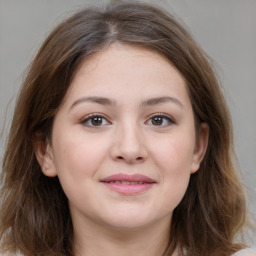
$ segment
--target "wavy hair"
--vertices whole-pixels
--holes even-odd
[[[184,197],[173,213],[170,235],[171,241],[165,255],[171,255],[176,247],[180,248],[180,255],[193,256],[227,256],[241,249],[243,245],[234,242],[236,236],[245,224],[246,218],[244,193],[233,165],[234,156],[232,127],[230,115],[213,68],[208,57],[182,25],[171,15],[160,9],[144,3],[114,1],[103,8],[92,7],[79,11],[56,27],[44,42],[31,65],[18,97],[3,160],[1,178],[0,245],[1,251],[20,252],[25,255],[73,255],[72,249],[73,229],[67,200],[57,177],[51,178],[44,176],[36,159],[33,146],[34,137],[40,135],[44,140],[50,137],[54,118],[60,106],[78,67],[90,55],[117,42],[123,44],[138,45],[154,51],[168,59],[184,77],[197,122],[206,122],[210,128],[208,149],[199,171],[192,175]]]

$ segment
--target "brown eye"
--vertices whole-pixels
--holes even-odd
[[[84,126],[91,127],[97,127],[104,126],[110,124],[108,120],[104,117],[99,115],[94,115],[96,116],[90,116],[86,118],[81,122]]]
[[[155,125],[162,125],[163,123],[163,117],[156,116],[158,117],[153,117],[152,120],[152,124]]]
[[[103,118],[101,117],[94,117],[92,118],[91,119],[91,124],[94,126],[98,126],[102,125],[103,121]]]
[[[152,117],[146,122],[149,125],[163,127],[167,127],[175,123],[171,117],[164,115],[156,115]]]

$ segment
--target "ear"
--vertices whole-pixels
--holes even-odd
[[[53,152],[52,148],[49,141],[46,139],[47,140],[43,140],[41,136],[35,136],[33,146],[34,144],[34,149],[35,155],[43,173],[47,176],[49,177],[53,177],[57,176],[57,173],[56,168],[54,163]]]
[[[191,173],[195,173],[200,167],[200,165],[205,155],[207,148],[208,144],[209,132],[209,127],[207,123],[201,123],[199,128],[198,133],[196,137],[195,147],[194,149],[192,162],[191,169]]]

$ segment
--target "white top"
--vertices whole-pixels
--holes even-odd
[[[241,250],[231,256],[256,256],[256,249],[245,249]],[[12,256],[10,255],[5,254],[5,255],[0,253],[0,256]],[[22,256],[21,254],[17,254],[17,256]],[[176,256],[176,254],[174,255]]]
[[[247,248],[248,249],[243,249],[239,251],[232,255],[230,256],[256,256],[256,247],[255,249],[251,249]],[[176,250],[173,255],[174,256],[179,256]]]
[[[230,256],[256,256],[256,247],[255,249],[251,249],[247,248],[249,249],[243,249],[239,251],[232,255]],[[176,250],[173,255],[174,256],[179,256]]]
[[[238,253],[233,254],[233,256],[256,256],[256,249],[243,249],[243,250],[236,252]]]

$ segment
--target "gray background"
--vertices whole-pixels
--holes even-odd
[[[175,14],[185,23],[196,39],[217,64],[217,69],[224,88],[224,92],[231,110],[234,125],[235,145],[241,169],[248,192],[249,204],[254,216],[256,215],[256,172],[255,168],[256,164],[256,82],[256,0],[161,0],[159,1],[146,1],[156,3]],[[3,149],[9,126],[17,92],[24,77],[26,68],[35,55],[38,48],[52,27],[84,5],[98,5],[108,1],[56,0],[0,0],[0,125],[1,135],[0,160],[2,157]],[[256,246],[256,235],[250,243]]]

